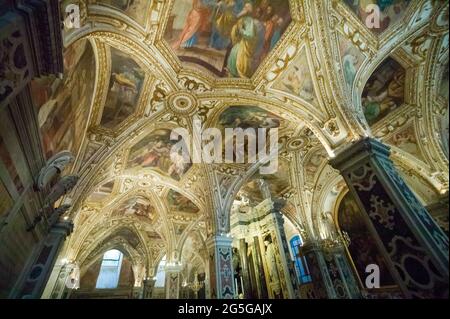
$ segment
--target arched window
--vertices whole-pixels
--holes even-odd
[[[165,283],[165,270],[166,260],[166,256],[164,256],[161,261],[158,267],[156,278],[155,287],[164,287]]]
[[[96,288],[99,289],[112,289],[117,288],[119,280],[122,261],[123,259],[123,254],[118,250],[114,249],[108,251],[104,254],[100,270],[99,275],[97,279]]]
[[[299,235],[295,235],[290,241],[291,248],[295,265],[295,266],[300,283],[305,284],[303,283],[308,283],[312,281],[309,269],[306,260],[306,258],[300,254],[300,248],[303,244],[303,243]]]

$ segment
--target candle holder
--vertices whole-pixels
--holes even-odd
[[[198,279],[198,275],[199,274],[195,273],[194,280],[192,283],[188,283],[187,286],[189,289],[193,290],[195,295],[196,299],[198,299],[198,292],[202,289],[204,285],[204,281],[199,281]]]

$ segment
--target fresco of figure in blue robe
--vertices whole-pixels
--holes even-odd
[[[288,0],[256,0],[252,1],[244,0],[176,0],[172,10],[172,15],[165,32],[165,38],[182,62],[191,66],[195,65],[219,77],[230,77],[251,78],[264,59],[276,45],[281,38],[291,20]]]
[[[367,25],[373,32],[377,33],[381,33],[389,28],[389,27],[402,18],[411,0],[345,0],[348,6],[352,9],[362,22],[366,24],[366,21],[369,21],[373,22],[373,11],[372,6],[377,5],[379,9],[380,13],[380,17],[379,26],[373,26],[372,28],[372,23]]]

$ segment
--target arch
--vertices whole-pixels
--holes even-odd
[[[445,41],[445,36],[443,35],[438,38],[430,49],[431,53],[427,58],[427,67],[424,81],[428,81],[436,85],[429,85],[424,87],[425,93],[425,122],[430,129],[425,131],[429,138],[429,142],[432,147],[432,152],[436,153],[436,157],[440,159],[437,164],[443,169],[447,168],[449,163],[448,152],[448,141],[445,146],[445,139],[444,135],[446,135],[448,140],[448,131],[445,134],[445,125],[447,125],[447,131],[448,129],[449,100],[445,101],[445,97],[439,96],[438,87],[441,87],[437,83],[444,82],[443,77],[445,72],[448,72],[449,54],[448,43],[441,57],[436,58],[434,55],[436,55],[442,51]],[[438,135],[441,141],[437,141],[435,132],[439,132]],[[443,117],[444,123],[442,121],[436,121],[441,117]],[[448,84],[447,86],[447,95],[448,93]],[[447,35],[447,42],[448,40],[448,33]]]
[[[362,65],[355,78],[353,83],[363,83],[364,85],[354,87],[353,94],[353,100],[358,109],[362,111],[362,105],[361,98],[365,85],[377,67],[393,52],[394,52],[403,45],[406,41],[419,34],[423,25],[429,22],[429,12],[431,11],[430,4],[416,3],[415,4],[411,4],[407,14],[402,18],[408,21],[408,31],[399,33],[395,33],[396,39],[395,41],[391,41],[379,40],[377,41],[379,45],[376,51],[368,62]],[[421,12],[423,15],[422,19],[413,19],[421,14],[417,12]],[[391,31],[383,35],[385,37],[392,37]]]
[[[89,234],[92,235],[84,240],[87,241],[87,245],[80,247],[79,251],[75,252],[73,260],[77,260],[80,266],[82,273],[93,263],[98,259],[105,250],[116,248],[120,248],[122,252],[127,254],[132,260],[134,265],[140,264],[144,265],[147,270],[150,266],[151,262],[149,259],[149,254],[144,240],[138,231],[134,228],[120,223],[115,223],[117,224],[102,232],[95,234]],[[88,240],[89,237],[92,240]]]
[[[181,92],[192,97],[199,112],[204,116],[205,127],[216,127],[222,114],[234,106],[257,107],[278,117],[287,124],[282,137],[282,156],[290,159],[291,189],[280,194],[291,206],[282,210],[283,215],[294,224],[305,240],[323,239],[328,236],[323,213],[332,212],[345,186],[340,185],[343,179],[326,164],[326,155],[333,157],[335,152],[347,142],[357,140],[363,133],[352,118],[343,118],[347,101],[339,89],[340,69],[333,61],[339,52],[336,47],[337,32],[342,32],[347,22],[336,24],[332,18],[313,21],[307,11],[323,14],[334,11],[330,16],[341,18],[340,3],[331,4],[290,2],[298,18],[293,21],[287,35],[292,42],[278,46],[277,55],[266,59],[274,65],[261,66],[251,79],[217,79],[200,72],[186,69],[165,46],[162,40],[167,21],[168,16],[174,1],[161,11],[147,16],[145,25],[139,25],[122,13],[102,5],[88,5],[85,12],[88,23],[81,29],[70,33],[66,38],[66,44],[87,39],[97,46],[97,62],[103,71],[111,67],[110,48],[115,47],[136,60],[137,65],[145,70],[146,81],[133,115],[112,130],[97,125],[104,112],[111,70],[96,80],[94,101],[88,126],[89,133],[83,143],[85,157],[77,159],[76,170],[81,176],[79,187],[70,195],[76,204],[71,214],[82,227],[76,229],[68,249],[71,254],[88,259],[90,253],[96,256],[94,240],[107,238],[123,224],[135,231],[147,256],[146,264],[148,273],[154,273],[156,259],[165,254],[170,261],[180,259],[190,236],[200,235],[203,249],[207,235],[230,232],[230,218],[233,202],[239,191],[254,175],[263,163],[237,167],[230,178],[214,167],[194,166],[177,180],[153,170],[129,170],[126,166],[132,147],[160,128],[171,129],[180,126],[192,129],[191,114],[179,112],[169,106],[170,100],[161,98],[154,105],[152,94],[160,87],[166,97],[172,97]],[[407,50],[400,47],[412,38],[425,22],[407,25],[405,33],[394,37],[386,36],[374,37],[363,31],[352,35],[344,32],[349,41],[366,41],[367,55],[354,80],[352,92],[360,98],[364,88],[360,87],[368,70],[374,71],[390,53],[408,65],[415,65],[414,58]],[[154,203],[161,216],[157,232],[165,243],[165,248],[150,246],[143,230],[148,224],[133,219],[109,218],[114,210],[133,196],[142,196]],[[319,100],[316,107],[291,94],[278,93],[275,83],[280,74],[290,67],[296,66],[296,59],[304,54],[307,58],[308,70],[312,71],[312,82]],[[201,210],[181,234],[176,232],[168,203],[168,193],[177,191]],[[113,177],[119,185],[107,203],[89,203],[86,199],[97,185]],[[430,189],[445,189],[445,182],[439,183],[432,167],[423,167],[414,174]],[[303,168],[318,149],[322,150],[324,155],[313,174],[305,181]],[[393,155],[407,170],[417,169],[419,163],[396,149]],[[124,242],[112,241],[133,255],[141,253]],[[295,149],[295,142],[306,136],[316,141]],[[162,8],[162,1],[153,1],[152,5]],[[81,217],[83,211],[91,211],[84,221]],[[329,38],[326,33],[328,27],[334,27]],[[412,18],[415,12],[412,8],[407,15]],[[104,229],[105,225],[112,225],[111,230]],[[203,234],[203,222],[207,225]]]
[[[196,235],[202,240],[203,248],[206,248],[205,238],[197,228],[198,223],[203,219],[205,219],[203,215],[196,220],[191,223],[184,231],[178,241],[176,251],[180,252],[180,254],[182,253],[186,240],[195,232]]]
[[[95,264],[101,260],[106,252],[112,250],[118,250],[126,257],[131,261],[133,274],[135,281],[135,285],[137,282],[139,286],[143,278],[143,274],[138,272],[139,266],[141,266],[146,269],[145,261],[143,262],[140,257],[141,253],[129,246],[117,240],[112,240],[109,244],[98,247],[95,253],[89,258],[84,260],[80,266],[80,277],[83,277],[86,272]],[[144,257],[141,258],[144,259]]]
[[[109,217],[115,209],[116,209],[125,201],[131,197],[137,196],[146,199],[150,203],[154,204],[155,210],[162,221],[163,231],[159,233],[160,237],[164,240],[169,250],[175,245],[175,240],[169,223],[167,217],[167,209],[163,203],[161,203],[159,199],[150,193],[145,192],[143,193],[138,190],[140,189],[130,189],[129,191],[119,195],[112,202],[91,214],[83,223],[83,228],[76,228],[73,238],[74,241],[70,243],[74,254],[76,255],[82,247],[94,233],[101,238],[110,234],[118,227],[120,226],[120,221],[126,221],[127,219],[121,218],[122,217],[116,218]],[[128,224],[134,225],[137,220],[132,219],[128,219]],[[147,247],[145,240],[141,237],[143,247]],[[102,226],[106,225],[110,226],[102,232]],[[140,232],[136,231],[139,236]]]

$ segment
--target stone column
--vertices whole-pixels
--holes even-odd
[[[156,283],[156,280],[152,278],[147,278],[149,279],[144,279],[142,285],[143,283],[142,298],[140,299],[151,299],[155,283]]]
[[[178,299],[180,298],[180,294],[181,276],[182,266],[177,264],[176,265],[166,264],[165,269],[165,283],[166,299]]]
[[[39,248],[35,258],[18,289],[15,289],[11,298],[30,299],[37,299],[41,297],[56,261],[59,251],[65,239],[73,230],[73,222],[59,222],[52,227],[46,239]]]
[[[364,215],[368,228],[375,239],[379,248],[386,260],[391,273],[406,298],[448,298],[448,264],[448,238],[417,199],[397,171],[389,157],[390,153],[389,147],[371,138],[366,138],[355,143],[343,151],[330,161],[331,166],[340,171]]]
[[[310,296],[306,296],[310,299],[336,299],[336,293],[334,289],[332,281],[330,277],[325,259],[323,252],[319,245],[315,242],[311,242],[304,245],[301,249],[302,254],[305,256],[309,268],[313,286],[314,294]]]
[[[233,269],[232,260],[232,237],[217,235],[208,238],[207,243],[209,258],[209,270],[210,290],[211,298],[224,299],[232,299],[234,296]]]
[[[247,252],[247,244],[245,240],[246,239],[240,239],[239,242],[239,248],[241,265],[242,271],[243,280],[244,288],[243,286],[244,292],[244,298],[247,299],[251,299],[252,295],[250,283],[250,279],[249,266]]]

